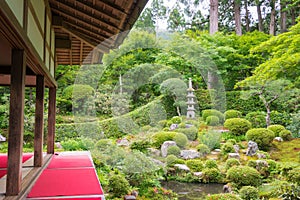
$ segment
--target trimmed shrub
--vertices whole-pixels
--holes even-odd
[[[237,185],[238,189],[239,188],[243,186],[257,186],[261,183],[261,179],[260,174],[257,170],[251,167],[245,166],[234,166],[227,171],[227,179]]]
[[[246,115],[245,119],[246,119],[251,122],[253,128],[261,128],[266,127],[266,113],[262,111],[257,111],[255,112],[251,112]]]
[[[208,116],[206,119],[206,124],[212,126],[216,126],[220,124],[220,121],[218,117],[216,116]]]
[[[109,186],[108,191],[114,195],[111,196],[115,197],[119,197],[119,198],[123,196],[124,195],[128,194],[129,189],[130,191],[130,186],[129,182],[125,179],[125,177],[119,174],[114,174],[109,178],[108,183],[109,181]]]
[[[275,136],[273,132],[274,131],[269,130],[265,128],[254,128],[256,129],[252,129],[248,131],[247,130],[246,137],[249,142],[251,140],[257,143],[259,148],[259,149],[266,150],[270,147],[271,143],[273,140]]]
[[[171,167],[175,165],[176,164],[184,164],[185,162],[184,160],[180,159],[179,159],[174,155],[168,155],[166,158],[166,162],[167,166]]]
[[[214,168],[218,169],[218,166],[216,161],[211,159],[207,160],[206,160],[205,164],[205,168]]]
[[[198,130],[195,126],[193,126],[189,128],[180,128],[175,130],[176,132],[180,132],[186,135],[188,139],[189,140],[193,141],[197,138]]]
[[[239,118],[232,118],[227,120],[226,120],[224,124],[224,127],[230,130],[231,133],[235,135],[240,135],[244,134],[251,128],[251,124],[248,120]]]
[[[223,155],[227,155],[229,153],[234,153],[235,151],[235,150],[232,143],[231,142],[227,142],[221,146],[221,152]]]
[[[237,144],[237,141],[235,139],[229,139],[225,142],[232,143],[233,145]]]
[[[293,169],[288,172],[288,179],[289,181],[297,184],[300,185],[300,169],[299,167],[294,169]]]
[[[242,113],[240,111],[234,110],[228,110],[224,113],[225,119],[226,120],[232,118],[238,118],[242,117]]]
[[[220,170],[216,168],[206,168],[201,172],[203,172],[203,176],[202,179],[204,183],[216,183],[221,182],[219,181],[223,178],[222,177]]]
[[[176,133],[173,139],[180,148],[184,148],[187,144],[188,143],[188,139],[186,135],[182,133]]]
[[[271,123],[274,124],[279,124],[285,126],[289,125],[291,122],[291,115],[287,112],[281,112],[283,113],[276,111],[271,111],[270,117],[271,119]]]
[[[222,193],[224,194],[218,194],[210,195],[206,197],[206,200],[240,200],[242,199],[238,196],[234,194],[226,193]]]
[[[196,147],[197,149],[197,150],[201,155],[202,156],[206,156],[209,152],[210,154],[210,150],[208,146],[204,144],[200,144]]]
[[[139,141],[135,141],[130,145],[130,149],[135,150],[142,151],[140,152],[146,153],[148,148],[152,145],[151,144],[149,141],[145,140],[137,140]]]
[[[274,132],[276,138],[277,137],[278,137],[280,132],[286,129],[285,128],[285,127],[281,125],[271,125],[266,128]]]
[[[182,122],[182,118],[178,116],[174,116],[173,118],[172,116],[171,122],[174,124],[180,124]]]
[[[180,154],[180,148],[177,146],[170,146],[167,150],[167,155],[172,155],[179,156]]]
[[[154,134],[152,140],[153,138],[153,145],[154,147],[159,148],[165,141],[169,141],[174,139],[174,138],[177,133],[175,132],[171,132],[161,131],[163,132],[159,132]]]
[[[212,116],[217,116],[219,119],[220,123],[223,123],[224,121],[224,116],[220,111],[213,109],[209,109],[207,110],[203,110],[202,113],[202,117],[204,121],[206,121],[207,117]]]
[[[158,122],[158,124],[159,126],[164,128],[165,127],[166,127],[168,121],[166,120],[162,120]]]
[[[282,130],[279,134],[279,135],[284,141],[288,141],[292,140],[293,137],[291,132],[288,130]]]
[[[201,160],[191,159],[193,160],[188,160],[186,161],[186,165],[189,167],[192,172],[201,172],[203,170],[204,166],[203,162]]]
[[[239,166],[240,165],[240,161],[239,160],[234,158],[229,158],[231,159],[227,159],[225,166],[225,167],[227,170],[234,166]]]
[[[257,200],[259,199],[258,190],[257,188],[250,186],[243,186],[239,191],[240,197],[244,200]]]
[[[216,131],[210,130],[206,131],[203,131],[199,133],[199,138],[200,142],[208,146],[211,150],[213,149],[220,148],[221,137],[221,133]]]

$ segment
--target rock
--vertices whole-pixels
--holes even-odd
[[[193,175],[198,177],[202,177],[203,176],[203,172],[194,172]]]
[[[261,153],[257,153],[258,160],[259,159],[266,159],[266,155]]]
[[[138,196],[138,191],[134,190],[131,192],[131,196],[132,195],[136,197]]]
[[[267,162],[268,161],[262,160],[256,160],[256,168],[258,171],[263,168],[268,168],[269,166]]]
[[[235,144],[237,145],[233,145],[235,152],[236,153],[238,153],[240,149],[239,145]]]
[[[231,158],[235,158],[239,160],[240,158],[240,157],[239,153],[229,153],[228,155],[228,159]]]
[[[216,155],[220,154],[220,152],[212,151],[211,153],[212,155]]]
[[[180,170],[189,172],[190,170],[190,169],[187,165],[183,164],[175,164],[174,167]]]
[[[190,128],[194,125],[191,124],[185,124],[185,128]]]
[[[176,146],[176,142],[172,141],[166,141],[162,144],[161,149],[161,153],[162,157],[166,157],[167,155],[167,149],[171,146]]]
[[[174,130],[178,128],[178,124],[171,124],[169,130]]]
[[[0,142],[5,142],[6,140],[6,138],[0,134]]]
[[[158,156],[160,156],[161,151],[157,149],[153,148],[148,148],[148,152],[153,155]]]
[[[124,200],[136,200],[136,197],[133,195],[125,195],[124,198]]]
[[[257,143],[253,141],[250,140],[248,143],[248,146],[246,154],[247,156],[251,156],[255,155],[258,150],[259,150],[258,147]]]
[[[228,185],[224,185],[223,188],[223,193],[231,193],[232,192],[232,188]]]
[[[275,137],[274,140],[279,142],[283,142],[283,139],[280,137]]]
[[[129,146],[130,144],[128,140],[126,139],[120,139],[122,140],[118,140],[117,143],[118,146]]]
[[[221,152],[221,149],[214,149],[215,152]]]
[[[61,149],[63,149],[62,144],[61,146],[60,142],[56,142],[55,144],[56,148]]]
[[[183,159],[193,159],[198,158],[200,157],[200,153],[198,151],[194,150],[181,150],[180,155]]]
[[[154,159],[150,157],[150,158],[153,162],[155,164],[162,167],[165,167],[165,163],[161,162],[160,160]]]

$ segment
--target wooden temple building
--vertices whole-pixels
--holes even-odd
[[[57,65],[75,65],[100,63],[103,53],[107,53],[110,49],[118,47],[123,41],[126,34],[119,34],[125,31],[130,30],[146,4],[148,0],[0,0],[0,85],[10,87],[10,104],[7,171],[6,180],[6,197],[18,197],[28,183],[29,185],[43,167],[46,161],[54,154],[56,99],[57,84],[55,78],[55,69]],[[29,178],[22,180],[23,129],[24,125],[24,93],[25,87],[34,87],[36,91],[36,98],[34,144],[34,167]],[[47,120],[48,126],[47,137],[47,155],[43,156],[44,120],[44,96],[46,88],[48,91],[48,116]]]

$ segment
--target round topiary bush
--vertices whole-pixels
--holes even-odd
[[[113,194],[111,195],[114,197],[119,197],[119,198],[123,196],[124,195],[128,194],[129,189],[130,191],[130,186],[129,182],[125,179],[125,177],[119,174],[112,174],[108,181],[109,182],[109,186],[108,191]]]
[[[234,110],[227,110],[224,114],[225,116],[225,120],[233,118],[238,118],[242,117],[242,113],[240,111]]]
[[[200,144],[196,147],[197,149],[197,150],[200,154],[201,156],[205,156],[210,153],[210,150],[208,146],[204,144]]]
[[[168,155],[166,158],[166,162],[167,166],[171,167],[175,165],[176,164],[185,164],[185,161],[181,159],[179,159],[175,156],[173,155]]]
[[[234,153],[235,151],[235,150],[232,143],[231,142],[227,142],[221,146],[221,151],[222,155],[227,155],[229,153]]]
[[[237,185],[238,189],[239,188],[243,186],[257,186],[261,183],[261,179],[260,174],[257,170],[251,167],[245,166],[234,166],[227,171],[227,176],[226,178],[231,182],[232,182]]]
[[[208,116],[206,119],[206,124],[210,126],[216,126],[220,124],[220,121],[218,117],[216,116]]]
[[[205,164],[205,168],[214,168],[218,169],[218,166],[216,160],[208,159],[210,160],[206,160]]]
[[[265,128],[266,126],[266,113],[261,111],[257,111],[255,112],[250,112],[246,115],[245,119],[246,119],[251,122],[253,128]]]
[[[179,156],[180,154],[180,148],[177,146],[170,146],[167,150],[167,155],[172,155]]]
[[[219,118],[219,122],[222,123],[224,122],[224,116],[220,111],[213,109],[209,109],[207,110],[203,110],[202,113],[202,117],[205,122],[207,120],[205,119],[209,116],[217,116]]]
[[[250,186],[243,186],[239,191],[240,197],[244,200],[259,200],[259,198],[258,189],[254,187]]]
[[[281,125],[271,125],[267,127],[267,129],[273,131],[275,135],[275,137],[278,137],[280,132],[286,129],[285,128],[285,127]]]
[[[173,118],[172,116],[171,122],[174,124],[180,124],[182,122],[182,118],[178,116],[174,116]]]
[[[288,179],[289,181],[297,184],[300,185],[300,167],[293,169],[288,172]]]
[[[242,135],[246,133],[251,127],[251,123],[248,120],[239,118],[233,118],[226,120],[224,124],[224,127],[228,129],[233,134],[239,136],[237,135]]]
[[[227,159],[225,166],[226,170],[227,170],[234,166],[240,166],[240,161],[238,159],[234,158],[231,158]]]
[[[206,168],[202,171],[203,173],[203,175],[202,179],[204,183],[218,183],[222,178],[222,176],[220,170],[216,168]]]
[[[224,194],[218,194],[210,195],[206,197],[206,200],[240,200],[242,199],[238,196],[234,194],[226,193],[222,193]]]
[[[176,132],[180,132],[186,135],[188,139],[189,140],[193,141],[197,138],[198,130],[195,126],[193,126],[188,128],[183,127],[185,128],[180,128],[175,130]]]
[[[174,132],[160,131],[162,132],[158,132],[154,134],[152,138],[153,142],[152,145],[157,148],[161,148],[160,147],[165,141],[169,141],[173,140],[175,136],[178,133]]]
[[[193,160],[188,160],[186,161],[186,165],[189,167],[192,172],[201,172],[203,170],[204,166],[203,162],[201,160],[191,159]]]
[[[275,136],[273,132],[274,131],[269,130],[265,128],[254,128],[256,129],[252,129],[248,131],[247,130],[246,137],[249,142],[251,140],[257,143],[259,148],[260,149],[264,150],[268,150]]]
[[[293,139],[293,137],[291,131],[287,130],[282,130],[279,134],[280,137],[285,141],[289,141]]]
[[[176,133],[173,139],[180,148],[184,148],[187,144],[188,143],[188,139],[186,135],[182,133]]]

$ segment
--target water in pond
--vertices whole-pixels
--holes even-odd
[[[183,183],[175,181],[170,181],[166,182],[162,182],[162,186],[167,189],[170,189],[178,194],[178,199],[181,200],[203,200],[209,194],[215,194],[222,193],[223,189],[223,184],[211,184],[191,183]]]

